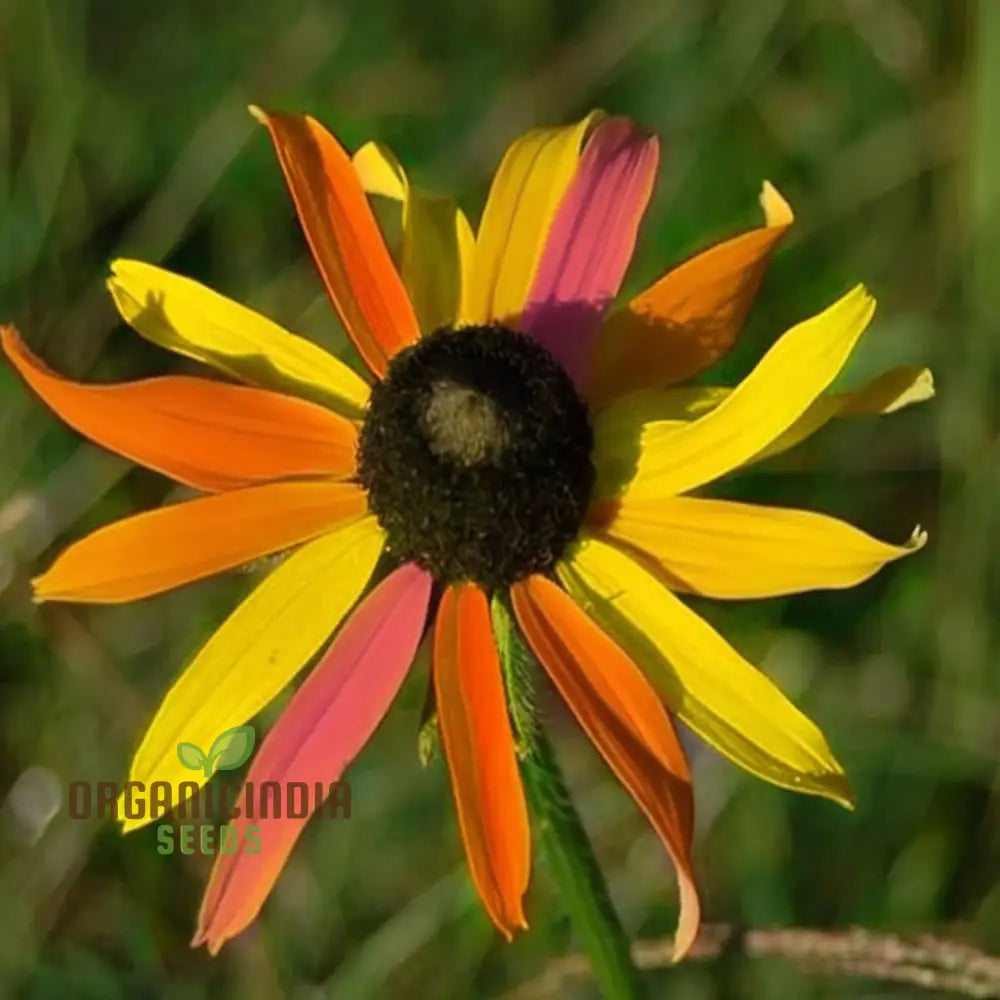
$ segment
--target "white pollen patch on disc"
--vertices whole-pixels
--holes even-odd
[[[448,380],[438,380],[432,386],[431,397],[423,416],[430,449],[439,458],[450,460],[468,467],[499,459],[508,446],[508,435],[500,409],[492,399],[476,389]]]

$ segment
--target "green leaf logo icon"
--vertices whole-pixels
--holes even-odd
[[[201,749],[195,744],[188,742],[180,742],[177,747],[177,751],[178,757],[183,766],[192,770],[202,770],[207,763],[207,758]]]
[[[214,740],[207,754],[196,745],[190,742],[180,742],[177,747],[178,759],[183,766],[192,770],[201,770],[207,780],[216,770],[226,770],[238,768],[251,756],[255,742],[255,732],[251,725],[243,725],[226,730]]]
[[[253,750],[255,742],[255,731],[251,725],[243,725],[225,731],[216,738],[211,747],[208,756],[212,771],[234,769],[239,767],[248,760]]]

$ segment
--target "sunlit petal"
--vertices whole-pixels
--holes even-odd
[[[33,581],[35,599],[105,603],[129,601],[158,593],[244,564],[262,556],[298,545],[367,513],[366,495],[357,485],[324,481],[300,481],[268,484],[182,502],[121,520],[98,530],[67,548],[47,571]]]
[[[526,805],[518,769],[499,660],[494,643],[488,604],[484,593],[473,583],[456,583],[446,589],[437,613],[433,670],[441,738],[452,784],[461,833],[473,882],[491,919],[508,941],[518,929],[527,927],[522,902],[530,872],[530,838]]]
[[[619,397],[591,417],[594,437],[592,460],[597,475],[593,495],[599,499],[610,497],[622,490],[635,473],[646,425],[655,426],[657,434],[663,434],[669,426],[681,426],[715,409],[733,391],[728,387],[690,386],[665,389],[634,391]]]
[[[233,489],[271,480],[312,475],[345,478],[354,473],[357,429],[349,420],[315,404],[273,392],[185,376],[171,376],[117,384],[82,384],[58,376],[28,350],[14,328],[0,329],[3,350],[31,388],[71,427],[108,449],[195,488],[212,491]]]
[[[598,340],[596,355],[587,392],[595,408],[620,394],[639,388],[661,386],[681,381],[706,368],[730,349],[740,332],[764,276],[771,255],[793,219],[790,207],[773,186],[765,182],[760,198],[765,214],[765,226],[718,244],[680,264],[629,303],[627,307],[610,316]]]
[[[819,729],[761,672],[739,655],[712,627],[692,611],[634,559],[607,543],[586,537],[559,567],[559,577],[571,594],[643,670],[671,711],[708,743],[752,773],[775,784],[801,792],[825,796],[847,807],[853,798],[844,773]]]
[[[878,416],[895,412],[903,408],[932,398],[934,394],[933,376],[929,369],[916,366],[902,366],[885,372],[858,390],[819,397],[802,416],[777,438],[750,460],[756,462],[788,450],[806,439],[832,419],[838,417]]]
[[[886,564],[922,548],[927,534],[917,529],[902,547],[884,543],[840,520],[812,512],[709,499],[685,497],[666,497],[654,500],[635,500],[620,504],[601,534],[651,559],[663,572],[669,586],[714,598],[739,599],[768,597],[817,589],[852,587],[871,576]]]
[[[617,294],[634,249],[638,227],[650,197],[658,163],[659,142],[625,118],[608,118],[596,126],[588,140],[574,177],[554,217],[523,314],[521,329],[534,335],[576,380],[581,379],[606,309]]]
[[[599,115],[595,112],[574,126],[531,130],[510,145],[498,169],[485,206],[476,241],[464,318],[467,323],[486,323],[496,320],[514,325],[520,318],[539,263],[550,227],[563,196],[572,181],[586,134]]]
[[[169,782],[176,792],[181,781],[204,783],[205,778],[184,767],[177,758],[177,743],[182,740],[206,748],[223,731],[247,722],[286,686],[329,636],[363,591],[383,547],[383,534],[374,518],[368,517],[307,543],[267,576],[219,628],[170,689],[155,714],[132,761],[128,780],[143,782],[147,788],[155,781]],[[125,832],[143,826],[156,817],[122,820]]]
[[[681,902],[674,944],[674,959],[682,958],[696,938],[700,920],[700,906],[691,857],[694,810],[689,767],[675,730],[657,695],[631,659],[555,583],[538,575],[516,583],[510,590],[515,613],[527,641],[591,740],[650,820],[665,845],[677,869]]]
[[[113,262],[107,285],[121,316],[143,336],[162,347],[209,365],[241,381],[286,392],[339,408],[352,416],[359,416],[369,396],[368,385],[343,362],[306,339],[289,332],[272,321],[192,280],[143,262],[120,259]]]
[[[692,422],[661,421],[644,424],[631,449],[623,447],[619,453],[599,460],[599,474],[605,489],[624,490],[628,498],[669,496],[685,492],[713,480],[742,465],[774,441],[798,419],[835,378],[874,313],[874,301],[861,285],[823,312],[795,326],[779,338],[751,373],[715,408]]]
[[[594,442],[593,460],[598,473],[597,496],[609,496],[626,483],[634,471],[644,424],[660,423],[659,432],[664,431],[671,421],[690,421],[714,409],[732,393],[732,388],[716,386],[690,386],[655,390],[640,390],[621,396],[593,416]],[[859,389],[819,396],[792,425],[743,464],[752,464],[792,448],[835,417],[866,417],[884,415],[932,398],[934,394],[933,376],[929,369],[916,366],[902,366],[884,372]]]
[[[432,195],[410,184],[401,164],[387,147],[380,143],[368,142],[354,154],[353,163],[367,193],[387,197],[400,202],[402,207],[402,248],[401,273],[423,332],[427,333],[457,321],[461,308],[463,289],[467,288],[474,245],[474,237],[466,216],[452,198]]]
[[[319,122],[308,116],[271,114],[252,108],[253,113],[268,127],[301,223],[329,297],[363,360],[375,375],[382,377],[392,356],[419,338],[419,327],[407,293],[385,245],[353,164],[341,145]]]
[[[377,728],[397,693],[414,658],[424,627],[432,583],[430,576],[411,563],[390,574],[358,607],[268,734],[251,767],[233,819],[239,845],[245,845],[248,826],[255,826],[259,851],[238,850],[217,857],[202,905],[193,945],[206,944],[212,955],[254,920],[278,878],[309,817],[259,815],[246,788],[261,789],[265,782],[277,782],[283,790],[294,782],[303,783],[313,805],[316,785],[329,790]]]

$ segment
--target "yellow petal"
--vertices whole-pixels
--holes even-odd
[[[644,424],[631,454],[618,455],[615,460],[635,470],[624,492],[628,498],[674,496],[716,479],[746,462],[776,439],[797,420],[836,377],[874,312],[874,301],[861,285],[823,312],[791,329],[778,339],[754,370],[715,408],[698,419],[682,425],[670,420]]]
[[[858,390],[824,396],[816,400],[794,424],[751,459],[756,462],[788,450],[810,436],[835,417],[874,416],[892,413],[907,406],[928,400],[934,396],[933,376],[929,369],[916,366],[902,366],[885,372]]]
[[[329,637],[365,587],[383,546],[383,534],[373,517],[367,517],[304,545],[265,578],[214,634],[168,692],[144,736],[131,765],[129,780],[143,782],[148,790],[153,781],[168,781],[174,788],[174,801],[178,801],[177,786],[182,781],[206,782],[202,773],[184,768],[177,756],[178,742],[191,742],[205,751],[220,733],[245,723],[278,694]],[[138,828],[156,818],[122,819],[124,832]]]
[[[452,198],[431,195],[410,185],[404,169],[389,148],[377,142],[368,142],[354,154],[353,164],[367,193],[387,197],[402,203],[402,227],[403,231],[401,275],[415,309],[422,332],[426,334],[442,326],[454,324],[458,318],[474,245],[472,230],[465,215]]]
[[[399,161],[386,145],[373,141],[369,141],[359,148],[352,157],[353,164],[366,194],[379,196],[402,202],[406,200],[409,190],[408,179]]]
[[[726,641],[632,558],[605,542],[585,537],[557,569],[569,593],[592,615],[642,668],[669,708],[705,741],[748,771],[777,785],[805,793],[822,795],[850,808],[852,796],[845,775],[818,728],[790,702],[768,678],[737,653]]]
[[[601,534],[654,560],[672,587],[715,598],[736,599],[768,597],[816,589],[852,587],[871,576],[884,565],[920,549],[926,541],[926,533],[917,529],[902,547],[883,543],[841,520],[811,512],[718,500],[686,497],[670,497],[653,500],[636,500],[622,504]]]
[[[839,415],[844,416],[879,415],[891,413],[911,405],[933,398],[935,392],[932,372],[927,368],[916,366],[902,366],[888,370],[878,376],[861,389],[842,393],[837,395],[840,402]]]
[[[673,388],[635,391],[620,397],[593,417],[594,438],[594,462],[599,474],[596,495],[608,497],[625,485],[634,473],[643,425],[656,422],[690,421],[714,409],[733,392],[732,388],[717,386],[691,386]],[[885,371],[860,389],[820,396],[786,431],[747,461],[753,463],[787,450],[805,439],[833,418],[885,415],[934,397],[934,384],[931,370],[918,366],[902,366]]]
[[[732,391],[729,387],[691,386],[674,388],[638,390],[621,396],[592,416],[594,437],[593,462],[597,475],[594,492],[596,498],[609,497],[620,491],[635,474],[644,427],[654,423],[661,434],[667,426],[680,426],[716,408]]]
[[[794,222],[794,214],[789,203],[774,186],[770,181],[764,180],[758,200],[765,216],[765,225],[769,228],[789,227]]]
[[[354,416],[360,415],[370,393],[367,384],[345,364],[310,341],[289,332],[267,318],[219,294],[193,280],[140,261],[120,259],[113,262],[108,287],[121,316],[142,335],[158,345],[211,366],[239,380],[264,387],[279,389],[339,408]]]
[[[572,181],[587,131],[601,113],[594,112],[578,124],[559,128],[538,129],[527,132],[509,147],[497,171],[482,216],[473,256],[469,293],[463,318],[466,323],[515,322],[520,315],[532,284],[550,226],[563,195]]]

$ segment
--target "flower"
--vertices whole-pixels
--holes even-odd
[[[611,314],[659,163],[657,140],[626,119],[593,114],[575,126],[531,131],[512,144],[498,168],[476,237],[455,202],[414,189],[388,149],[369,143],[352,158],[315,119],[254,111],[271,135],[321,277],[345,329],[375,380],[373,387],[319,347],[189,279],[137,261],[115,261],[108,285],[122,316],[142,335],[244,384],[174,376],[116,385],[85,385],[62,379],[31,354],[12,327],[3,331],[3,349],[31,387],[69,424],[101,445],[207,494],[108,525],[70,546],[34,583],[37,600],[117,602],[144,597],[278,551],[293,550],[226,620],[165,696],[132,761],[130,781],[190,780],[174,752],[179,738],[206,747],[216,734],[252,719],[337,632],[262,744],[247,779],[332,783],[355,757],[386,713],[429,626],[433,628],[433,688],[444,750],[471,875],[487,912],[505,937],[526,926],[522,903],[529,879],[529,825],[488,603],[489,595],[508,594],[520,631],[576,718],[655,828],[677,868],[681,894],[676,955],[690,948],[700,920],[692,863],[693,798],[689,768],[672,722],[673,715],[734,762],[778,785],[850,804],[848,780],[817,727],[676,595],[680,592],[733,600],[852,585],[924,543],[921,531],[896,547],[821,514],[703,498],[694,491],[805,436],[836,415],[887,412],[932,395],[929,371],[898,368],[854,393],[825,394],[872,317],[874,302],[862,287],[785,333],[737,388],[674,387],[723,355],[738,334],[771,254],[793,219],[787,203],[770,184],[762,189],[765,224],[689,259]],[[215,952],[256,917],[307,820],[259,819],[261,852],[219,856],[204,899],[195,940]],[[397,272],[367,197],[386,196],[402,206],[402,261]]]

